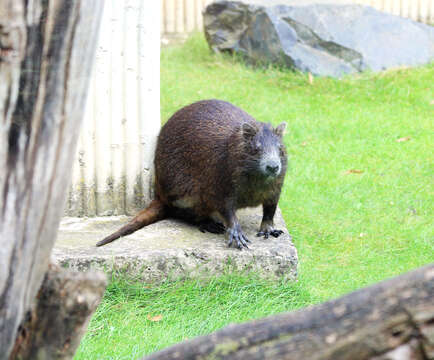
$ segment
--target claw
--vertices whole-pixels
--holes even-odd
[[[244,234],[242,234],[242,235],[239,239],[241,243],[244,247],[248,248],[247,244],[244,238],[245,238]]]
[[[283,231],[281,230],[273,230],[269,232],[271,233],[270,234],[274,237],[276,238],[279,237],[282,233],[283,235]]]
[[[239,225],[232,228],[228,229],[229,240],[228,241],[228,247],[231,247],[233,243],[235,248],[236,247],[237,248],[242,251],[243,247],[248,248],[247,242],[250,242],[246,236],[244,234],[241,229]]]
[[[270,230],[262,230],[257,233],[256,236],[259,237],[263,236],[266,239],[268,239],[270,235],[276,238],[280,236],[284,232],[281,230],[272,229]]]
[[[258,237],[262,237],[262,236],[266,239],[268,239],[269,235],[269,232],[267,231],[260,231],[255,235]]]

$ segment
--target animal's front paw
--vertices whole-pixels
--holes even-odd
[[[263,236],[266,239],[268,239],[270,235],[276,238],[280,236],[280,235],[284,233],[282,230],[275,229],[272,223],[265,223],[265,222],[261,224],[261,227],[257,235],[259,237]]]
[[[243,232],[239,224],[238,224],[233,227],[227,229],[229,239],[228,242],[228,246],[230,247],[233,245],[240,250],[244,247],[248,249],[248,247],[247,243],[250,242]]]
[[[282,230],[273,229],[271,230],[259,231],[257,234],[258,238],[259,237],[263,236],[265,239],[268,239],[270,235],[276,238],[280,236],[280,235],[284,233]]]

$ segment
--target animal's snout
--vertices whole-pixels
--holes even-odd
[[[280,164],[278,163],[271,163],[266,165],[266,173],[270,176],[275,176],[279,174],[280,172]]]

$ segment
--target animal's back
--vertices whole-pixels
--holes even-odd
[[[155,159],[157,194],[165,203],[186,208],[195,208],[196,213],[205,215],[212,210],[211,204],[214,199],[224,195],[224,179],[230,176],[233,164],[229,163],[228,144],[239,135],[241,124],[246,122],[255,123],[254,119],[241,109],[227,102],[216,100],[204,100],[183,108],[174,114],[167,122],[161,130],[158,140]],[[199,203],[202,208],[196,208]],[[211,203],[209,209],[207,203]]]
[[[179,110],[168,120],[161,130],[158,140],[156,157],[155,161],[166,160],[161,157],[164,153],[170,154],[176,148],[178,153],[183,154],[185,149],[188,153],[191,148],[197,148],[198,150],[205,151],[226,142],[229,136],[239,129],[242,123],[247,122],[256,122],[251,116],[239,108],[227,102],[219,100],[205,100],[194,103]]]

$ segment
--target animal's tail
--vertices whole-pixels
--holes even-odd
[[[159,199],[154,199],[151,203],[147,208],[141,211],[127,224],[112,234],[97,243],[96,246],[102,246],[107,244],[121,237],[125,236],[134,232],[140,229],[145,226],[156,222],[165,218],[166,213],[165,206]]]

